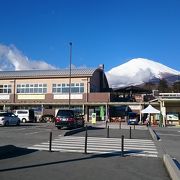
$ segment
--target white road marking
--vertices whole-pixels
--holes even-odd
[[[124,139],[124,152],[126,155],[135,156],[157,157],[158,157],[158,153],[155,145],[153,141],[152,140],[134,139]],[[94,153],[98,154],[107,153],[121,153],[121,139],[117,138],[106,138],[92,137],[88,137],[87,150],[88,153]],[[84,137],[70,136],[64,136],[66,137],[61,137],[57,138],[52,141],[52,151],[69,152],[78,152],[83,153],[84,151],[84,147],[85,139]],[[43,143],[35,145],[27,148],[31,149],[44,150],[49,150],[49,142],[45,142]]]
[[[29,133],[25,133],[25,135],[30,135],[39,133],[41,132],[33,132]]]

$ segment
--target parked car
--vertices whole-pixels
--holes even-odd
[[[34,111],[33,109],[18,109],[20,110],[15,110],[14,113],[16,115],[20,118],[20,121],[24,123],[29,122],[35,122],[36,120],[35,116]]]
[[[59,110],[57,113],[55,120],[55,126],[59,129],[61,129],[63,127],[71,128],[84,127],[84,120],[83,116],[76,115],[73,110],[71,110],[67,109],[69,110],[62,109],[64,110]]]
[[[127,121],[128,125],[138,125],[138,117],[137,113],[133,112],[129,112],[128,115],[128,123]]]
[[[0,112],[0,125],[4,126],[13,125],[18,125],[16,126],[20,125],[20,120],[14,113],[8,112]]]
[[[51,122],[55,122],[55,117],[53,115],[49,114],[44,114],[46,115],[42,115],[39,119],[39,122],[44,122],[42,123]]]

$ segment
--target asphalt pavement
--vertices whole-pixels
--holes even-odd
[[[64,179],[73,180],[77,179],[88,180],[92,179],[97,180],[103,179],[104,180],[108,179],[116,180],[114,179],[143,180],[169,180],[170,178],[163,164],[162,158],[158,157],[145,157],[127,156],[123,157],[119,154],[108,153],[104,154],[92,154],[61,152],[62,151],[56,152],[41,151],[33,149],[27,149],[27,147],[39,143],[48,142],[49,134],[51,131],[53,134],[53,139],[63,136],[68,130],[67,129],[61,130],[57,130],[54,126],[54,124],[26,124],[19,127],[0,127],[0,179],[17,180],[25,179],[30,180],[41,179],[45,180],[48,179]],[[152,140],[152,139],[147,128],[145,127],[134,129],[132,125],[132,139]],[[113,124],[109,130],[109,136],[115,138],[120,138],[123,134],[128,140],[129,136],[129,125],[124,129],[118,129],[118,125],[116,126]],[[88,135],[93,137],[98,136],[102,138],[107,136],[107,129],[103,128],[104,124],[98,124],[97,127],[92,126],[88,128]],[[71,135],[76,138],[76,136],[84,136],[85,131],[84,131]]]
[[[153,127],[153,129],[156,133],[160,139],[159,143],[162,148],[162,149],[164,152],[164,154],[168,154],[177,161],[176,162],[176,163],[179,169],[180,169],[180,137],[180,127],[172,126],[168,126],[170,127]]]
[[[0,159],[0,179],[3,180],[33,180],[39,179],[48,180],[50,179],[55,180],[63,179],[74,180],[78,179],[81,180],[110,180],[124,179],[133,180],[168,180],[170,179],[164,167],[161,159],[157,158],[122,157],[118,155],[107,154],[105,155],[84,154],[78,153],[71,153],[53,152],[41,151],[23,152],[28,150],[26,149],[21,149],[21,154],[17,155],[18,150],[13,151],[14,156],[4,159]]]

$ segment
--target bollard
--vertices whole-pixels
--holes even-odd
[[[107,132],[107,138],[109,138],[109,127],[108,125]]]
[[[131,125],[130,128],[130,132],[129,137],[131,140]]]
[[[85,144],[84,153],[87,154],[87,135],[88,137],[87,130],[87,124],[86,126],[85,139]]]
[[[121,138],[121,155],[123,158],[124,154],[124,135],[122,135]]]
[[[121,121],[120,119],[119,125],[119,129],[121,129]]]
[[[52,146],[52,132],[50,132],[49,141],[49,152],[52,152],[51,148]]]
[[[134,131],[135,129],[135,123],[134,125]]]

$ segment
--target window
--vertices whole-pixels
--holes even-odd
[[[5,85],[0,85],[0,93],[6,94],[10,94],[12,91],[11,85],[3,84]]]
[[[65,94],[69,93],[69,84],[61,83],[63,84],[52,84],[52,93],[60,93]],[[84,93],[84,83],[71,83],[71,93]]]
[[[61,84],[53,84],[52,87],[52,93],[61,93],[62,91],[62,89]]]
[[[33,94],[43,94],[47,93],[47,84],[44,84],[41,83],[37,84],[17,84],[17,93]]]

